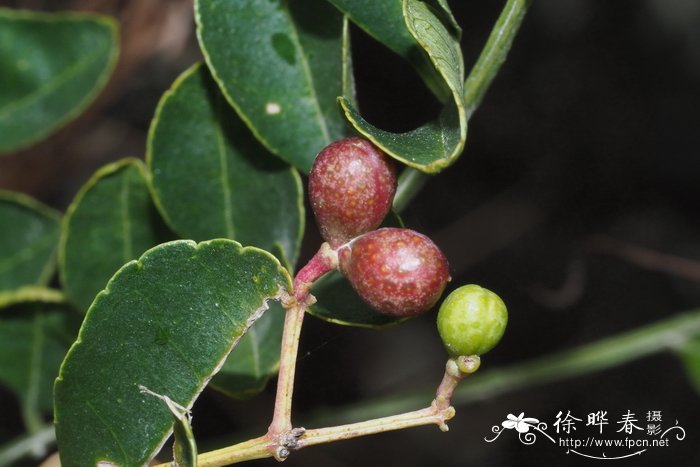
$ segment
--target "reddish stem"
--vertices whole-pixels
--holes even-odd
[[[294,297],[286,312],[281,348],[280,363],[274,412],[272,421],[267,434],[268,438],[275,441],[284,436],[292,429],[291,418],[291,411],[295,371],[299,340],[303,320],[306,310],[315,300],[310,291],[312,284],[323,275],[337,267],[337,253],[325,242],[311,260],[296,274],[294,281]],[[282,457],[279,452],[274,452],[275,457],[281,460]]]

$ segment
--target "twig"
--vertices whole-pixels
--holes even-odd
[[[291,451],[310,446],[418,426],[436,424],[443,432],[448,430],[446,422],[455,416],[455,411],[451,404],[451,399],[457,385],[463,378],[476,371],[481,364],[478,356],[469,356],[448,360],[443,378],[437,390],[434,400],[428,407],[400,414],[344,425],[307,430],[303,428],[290,429],[280,440],[271,440],[268,435],[225,448],[200,455],[196,464],[200,467],[216,467],[245,461],[273,456],[279,460],[287,459]]]

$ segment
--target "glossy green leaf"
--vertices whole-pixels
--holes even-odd
[[[391,156],[412,167],[428,173],[438,172],[453,163],[461,153],[466,140],[467,122],[464,104],[464,66],[458,39],[450,26],[445,25],[425,2],[418,0],[403,0],[403,12],[408,30],[427,53],[436,69],[450,90],[453,97],[445,105],[438,118],[416,129],[400,134],[388,132],[377,128],[365,120],[351,103],[346,98],[340,98],[339,102],[347,118],[355,129],[382,148]]]
[[[26,196],[16,193],[0,191],[0,251],[0,291],[12,290],[25,285],[44,284],[50,279],[55,267],[55,253],[58,242],[60,226],[60,214]]]
[[[198,38],[207,63],[229,102],[233,105],[258,138],[268,149],[304,172],[308,172],[315,156],[323,147],[346,134],[347,128],[334,100],[342,93],[342,15],[324,0],[236,0],[195,0]]]
[[[328,0],[356,24],[367,33],[409,62],[421,76],[428,87],[442,100],[449,98],[450,93],[443,80],[436,71],[429,58],[409,31],[405,22],[402,9],[402,0]],[[347,93],[342,94],[347,97]]]
[[[49,14],[0,8],[0,105],[0,153],[20,149],[44,138],[81,112],[96,96],[106,83],[115,65],[118,51],[117,24],[109,18],[81,13],[61,13]]]
[[[59,253],[59,265],[61,281],[70,300],[85,312],[97,293],[104,288],[110,277],[124,264],[139,257],[144,251],[166,240],[168,234],[151,199],[148,188],[146,170],[143,164],[135,159],[126,159],[100,168],[81,189],[68,209],[63,225]]]
[[[55,419],[57,439],[63,467],[83,467],[103,461],[121,465],[143,465],[156,454],[173,429],[172,415],[160,400],[142,392],[141,387],[164,396],[189,409],[201,391],[247,328],[266,309],[266,301],[291,291],[291,281],[287,272],[271,254],[252,247],[243,248],[232,240],[218,239],[197,244],[183,240],[160,245],[148,251],[137,261],[130,262],[118,271],[90,307],[77,340],[66,357],[55,385]]]
[[[304,215],[302,187],[298,172],[267,152],[252,136],[247,128],[227,104],[205,66],[196,65],[182,75],[165,95],[160,104],[150,131],[147,159],[152,175],[153,192],[160,210],[171,227],[183,237],[202,240],[220,237],[234,239],[245,245],[252,245],[271,251],[280,246],[292,264],[296,261],[303,232]]]
[[[231,397],[242,399],[251,397],[264,389],[268,381],[278,370],[285,311],[279,302],[272,302],[268,311],[252,325],[229,356],[220,371],[214,377],[210,383],[211,387]]]
[[[700,337],[696,337],[695,339],[690,339],[679,349],[679,353],[685,365],[688,376],[696,390],[700,395]]]
[[[43,425],[42,414],[50,413],[52,409],[52,386],[62,360],[75,336],[75,319],[70,319],[71,311],[61,304],[49,303],[21,302],[0,308],[0,383],[19,397],[23,417],[28,430],[32,431]]]

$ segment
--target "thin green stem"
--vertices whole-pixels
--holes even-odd
[[[426,174],[410,167],[406,167],[399,177],[396,191],[393,202],[393,209],[396,213],[400,213],[408,206],[411,201],[429,180],[429,176]]]
[[[0,465],[12,465],[19,460],[28,456],[32,456],[38,458],[46,454],[47,448],[55,442],[55,432],[54,427],[51,423],[50,425],[45,425],[32,434],[23,436],[6,444],[0,448]]]
[[[556,354],[497,369],[483,371],[470,380],[469,384],[458,388],[453,396],[453,403],[457,406],[488,399],[517,390],[550,383],[616,367],[663,351],[679,349],[695,337],[700,336],[700,309],[680,314],[656,323]],[[335,409],[328,415],[320,413],[317,418],[322,422],[331,417],[335,420],[347,421],[373,418],[384,414],[406,410],[425,398],[428,392],[424,390],[388,399],[381,400],[340,410]]]
[[[679,349],[691,339],[700,335],[700,310],[696,310],[616,336],[600,340],[590,344],[557,354],[501,369],[493,370],[472,382],[471,386],[461,388],[455,395],[455,402],[461,404],[472,402],[527,387],[549,383],[615,367],[659,352]]]
[[[267,436],[263,436],[257,438],[224,448],[212,451],[199,455],[197,459],[197,467],[213,467],[232,464],[250,460],[272,457],[272,444],[270,440]],[[173,464],[162,464],[156,467],[169,467]]]
[[[494,79],[505,61],[529,6],[532,0],[508,0],[495,24],[485,45],[477,61],[471,70],[464,84],[464,100],[466,112],[466,118],[469,120],[480,104]],[[392,208],[398,213],[403,211],[422,188],[429,179],[427,174],[411,168],[406,168],[399,178],[397,190]]]
[[[487,41],[476,63],[470,72],[465,82],[465,90],[464,94],[467,119],[469,119],[478,107],[505,60],[520,27],[526,12],[532,0],[508,0],[495,24]]]

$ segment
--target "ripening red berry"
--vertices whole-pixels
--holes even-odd
[[[399,317],[410,317],[418,315],[430,309],[438,300],[450,278],[448,261],[438,247],[427,237],[410,229],[392,228],[383,228],[361,236],[339,250],[339,265],[342,272],[362,299],[375,309],[384,314]]]
[[[368,140],[356,137],[351,137],[330,144],[317,155],[309,175],[309,194],[310,202],[323,238],[334,248],[338,247],[361,234],[368,232],[378,227],[391,208],[397,184],[395,167],[392,160]]]

